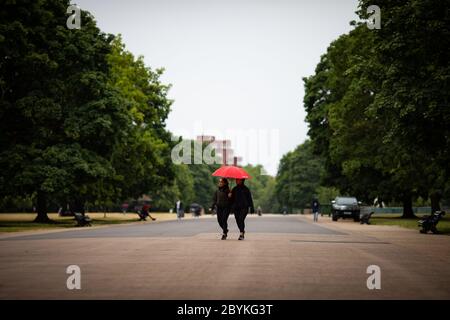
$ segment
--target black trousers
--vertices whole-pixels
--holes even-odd
[[[227,221],[230,214],[230,208],[228,207],[221,207],[217,206],[217,219],[219,224],[222,229],[224,234],[227,234],[228,232],[228,225]]]
[[[241,232],[245,232],[245,219],[248,213],[248,208],[236,208],[235,210],[234,208],[234,213],[237,225],[240,231]]]

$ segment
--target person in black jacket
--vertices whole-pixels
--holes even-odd
[[[228,180],[224,178],[220,178],[218,188],[214,194],[213,199],[213,203],[211,207],[212,209],[216,208],[217,218],[219,224],[223,231],[221,240],[226,240],[228,231],[228,226],[227,222],[230,212],[230,207],[231,201],[229,196],[230,192],[229,186],[228,184]]]
[[[317,198],[315,198],[312,203],[312,210],[314,217],[314,222],[318,222],[318,218],[320,206],[320,204]]]
[[[255,212],[251,193],[248,187],[244,183],[245,179],[236,179],[236,186],[233,188],[230,196],[232,205],[232,210],[235,216],[236,222],[240,231],[239,240],[244,240],[245,228],[245,219],[250,209],[251,214]]]

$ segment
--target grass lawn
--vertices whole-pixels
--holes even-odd
[[[418,218],[408,219],[402,219],[400,214],[376,214],[372,216],[370,222],[374,225],[394,225],[407,228],[419,230],[418,221],[424,215],[418,215],[417,214]],[[450,214],[447,214],[441,219],[437,225],[438,231],[444,234],[450,234]]]
[[[37,223],[33,222],[37,214],[23,213],[0,213],[0,233],[8,232],[29,231],[48,229],[72,228],[76,227],[76,222],[73,217],[59,217],[57,213],[51,213],[47,215],[54,221],[51,223]],[[116,224],[135,222],[139,220],[137,213],[129,213],[125,214],[119,213],[107,213],[105,218],[105,213],[86,213],[92,220],[92,226]],[[165,220],[171,220],[176,219],[176,214],[164,213],[152,213],[150,214],[158,220],[156,221]],[[146,220],[151,222],[151,219]]]

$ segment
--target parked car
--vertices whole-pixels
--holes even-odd
[[[200,216],[203,209],[204,208],[200,205],[196,203],[192,203],[190,206],[190,211],[193,217],[198,217]]]
[[[60,217],[64,217],[75,216],[74,212],[70,211],[72,210],[66,209],[65,210],[60,208],[60,211],[59,209],[58,213]]]
[[[360,206],[361,202],[358,202],[355,197],[345,197],[337,196],[332,202],[332,221],[336,221],[340,218],[353,218],[355,222],[360,222]]]

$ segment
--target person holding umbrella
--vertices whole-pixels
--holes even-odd
[[[236,185],[228,195],[229,199],[231,203],[231,210],[235,216],[236,222],[240,231],[239,240],[244,240],[245,228],[245,219],[250,209],[250,213],[254,213],[254,207],[252,197],[250,190],[246,187],[244,183],[245,179],[251,178],[247,172],[243,169],[239,167],[235,166],[222,166],[211,175],[226,178],[232,178],[236,179]]]
[[[223,231],[221,240],[226,240],[228,231],[228,226],[227,221],[230,213],[230,209],[231,201],[229,196],[230,192],[230,189],[228,184],[228,180],[225,178],[219,178],[218,188],[214,194],[213,199],[212,210],[216,209],[217,216],[217,220],[219,224]]]
[[[245,179],[236,179],[236,186],[232,190],[230,194],[230,198],[232,203],[232,210],[235,216],[236,222],[240,231],[240,235],[238,240],[244,240],[245,230],[245,219],[250,209],[250,214],[255,212],[251,193],[248,187],[244,183]]]

